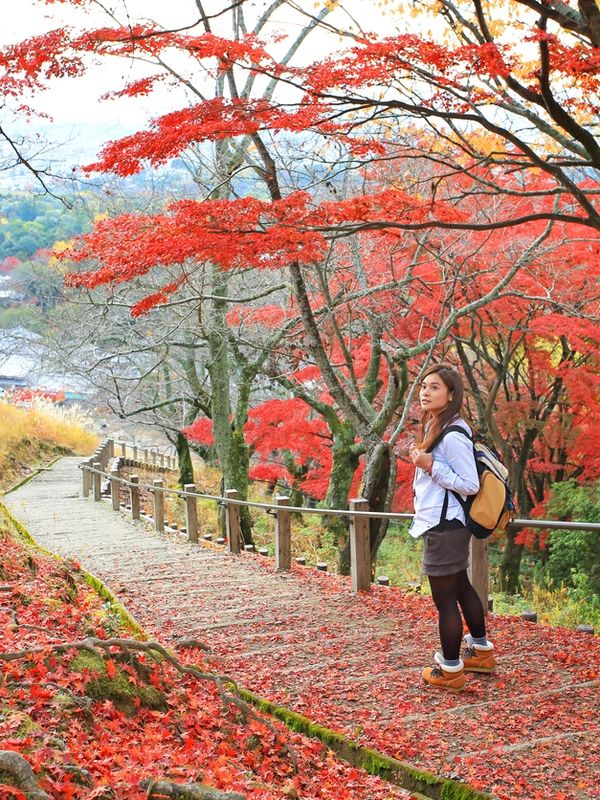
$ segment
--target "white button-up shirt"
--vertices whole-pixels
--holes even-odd
[[[432,451],[433,459],[431,475],[417,466],[413,483],[415,516],[409,532],[415,539],[439,524],[446,490],[449,490],[446,520],[457,520],[465,524],[465,515],[462,507],[452,493],[453,490],[464,498],[479,491],[479,479],[475,462],[472,442],[465,436],[457,432],[449,432]],[[459,419],[451,423],[465,428],[467,432],[472,433],[465,420]]]

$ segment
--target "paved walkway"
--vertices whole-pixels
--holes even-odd
[[[66,458],[3,500],[41,545],[64,556],[74,557],[89,571],[105,581],[146,629],[166,643],[185,635],[206,641],[215,655],[215,667],[237,679],[240,684],[391,755],[439,773],[455,774],[500,798],[592,800],[599,797],[600,727],[598,716],[600,645],[599,638],[498,617],[490,619],[491,635],[500,654],[497,676],[468,676],[468,690],[458,696],[422,687],[419,674],[436,644],[436,619],[428,599],[381,586],[358,598],[352,597],[347,579],[295,566],[290,574],[275,574],[272,560],[245,553],[236,558],[212,546],[192,545],[172,534],[156,534],[149,525],[112,511],[108,502],[95,503],[81,498],[78,459]]]

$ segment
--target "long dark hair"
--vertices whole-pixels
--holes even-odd
[[[427,450],[439,435],[443,429],[461,415],[464,396],[464,387],[461,375],[449,363],[442,363],[430,366],[422,376],[421,381],[433,374],[438,375],[451,393],[452,397],[447,407],[437,416],[428,411],[423,411],[420,430],[416,446],[421,449]]]

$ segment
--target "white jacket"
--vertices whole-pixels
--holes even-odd
[[[465,515],[461,505],[451,492],[455,491],[464,498],[479,491],[479,480],[471,441],[460,433],[454,431],[447,434],[432,451],[433,463],[431,474],[417,467],[413,483],[415,516],[410,529],[410,535],[416,538],[439,524],[446,491],[448,490],[448,506],[446,514],[446,520],[457,520],[465,524]],[[471,435],[471,429],[463,419],[453,420],[452,425],[460,425]]]

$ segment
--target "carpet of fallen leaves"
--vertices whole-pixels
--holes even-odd
[[[533,624],[514,617],[490,616],[488,634],[495,644],[500,664],[496,675],[468,675],[466,692],[453,694],[423,686],[420,674],[438,645],[437,618],[430,598],[392,588],[379,587],[353,598],[347,578],[293,565],[292,576],[274,576],[272,560],[243,554],[245,574],[271,574],[286,594],[285,604],[266,597],[264,605],[244,607],[244,589],[232,582],[219,587],[217,604],[209,593],[198,595],[195,612],[216,613],[225,606],[236,610],[224,621],[197,633],[207,641],[225,671],[234,672],[239,683],[326,726],[346,733],[358,742],[438,774],[457,777],[501,800],[593,800],[600,797],[600,723],[599,719],[600,641],[597,636]],[[166,641],[182,632],[176,611],[153,600],[151,618],[146,593],[124,593],[125,603],[144,624],[162,631]],[[177,581],[170,578],[170,592],[178,594]]]
[[[16,751],[27,759],[38,776],[42,788],[53,798],[85,800],[102,797],[135,799],[148,796],[139,786],[141,779],[166,777],[175,782],[201,781],[223,790],[243,792],[249,800],[284,798],[326,798],[362,800],[407,800],[411,795],[337,759],[321,743],[292,733],[279,723],[252,717],[233,705],[226,707],[214,683],[178,673],[170,665],[157,662],[145,654],[125,658],[118,650],[98,666],[86,664],[77,651],[55,652],[57,643],[80,641],[88,635],[104,639],[129,634],[108,607],[80,577],[76,565],[48,558],[1,529],[0,534],[0,653],[12,653],[41,648],[24,659],[0,662],[0,749]],[[112,700],[90,698],[92,682],[121,675],[132,689],[133,709],[119,709]],[[202,651],[191,647],[178,654],[179,660],[205,667]],[[164,699],[164,708],[146,708],[143,699],[151,688]],[[0,784],[0,798],[25,798],[7,784]],[[298,761],[295,770],[290,748]]]

